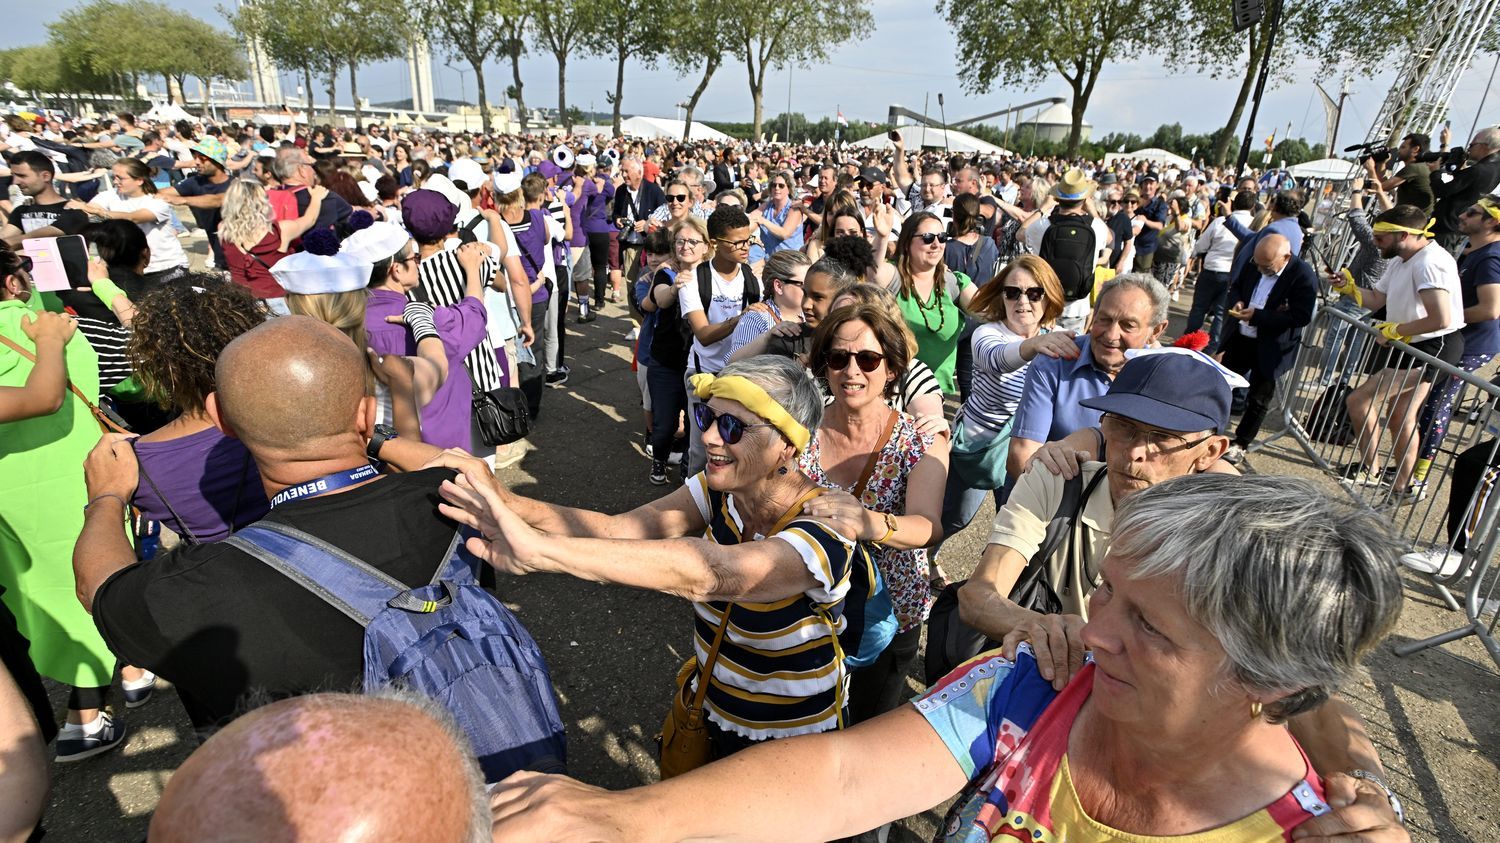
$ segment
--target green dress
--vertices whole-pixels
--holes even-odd
[[[20,632],[31,642],[30,655],[40,674],[76,687],[99,687],[111,683],[115,660],[76,595],[72,563],[73,547],[81,531],[86,493],[82,463],[101,435],[99,425],[83,402],[69,392],[60,410],[50,415],[0,424],[0,585],[4,590],[3,600],[17,619]],[[76,332],[65,348],[68,377],[86,396],[98,395],[98,357],[81,332]],[[0,302],[0,333],[30,351],[35,347],[21,329],[22,316],[31,312],[26,302],[12,300]],[[5,344],[0,344],[0,386],[23,387],[34,365]]]
[[[957,344],[965,323],[965,317],[958,307],[956,301],[957,294],[972,283],[964,273],[945,272],[943,283],[934,284],[933,296],[922,302],[914,296],[909,297],[897,287],[898,305],[917,341],[918,349],[915,356],[930,368],[945,394],[957,394],[955,375]]]

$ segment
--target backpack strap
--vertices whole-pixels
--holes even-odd
[[[706,318],[713,294],[712,287],[712,278],[711,261],[707,260],[697,265],[696,276],[700,300]]]
[[[473,556],[464,546],[464,539],[478,534],[461,527],[455,533],[441,564],[437,568],[429,584],[437,584],[441,581],[448,581],[460,586],[475,583]]]
[[[260,521],[223,540],[274,569],[363,626],[399,597],[410,590],[406,585],[321,539],[291,527],[271,521]]]
[[[755,277],[749,265],[741,263],[740,268],[743,281],[742,308],[762,300],[760,283]]]

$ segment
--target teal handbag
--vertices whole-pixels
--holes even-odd
[[[950,471],[956,472],[966,489],[998,489],[1004,484],[1007,476],[1006,468],[1013,418],[997,434],[976,436],[968,433],[966,423],[961,420],[955,423],[950,451]]]

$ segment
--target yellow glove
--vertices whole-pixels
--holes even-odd
[[[1398,323],[1388,321],[1378,323],[1374,326],[1386,339],[1396,341],[1407,342],[1410,338],[1400,333],[1396,330]]]
[[[1357,306],[1362,306],[1362,294],[1360,289],[1356,284],[1352,275],[1347,268],[1341,269],[1338,276],[1339,282],[1332,287],[1334,291],[1352,299]]]

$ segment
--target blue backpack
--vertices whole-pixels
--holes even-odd
[[[513,613],[475,582],[476,559],[461,545],[467,531],[458,530],[430,584],[413,589],[318,538],[279,523],[263,521],[243,529],[225,541],[266,564],[336,608],[365,629],[363,688],[367,692],[395,684],[428,696],[450,712],[469,739],[487,782],[494,783],[517,771],[565,772],[565,733],[547,666],[534,640]]]

